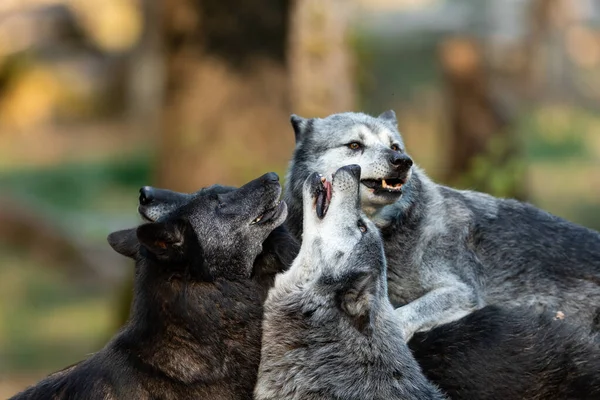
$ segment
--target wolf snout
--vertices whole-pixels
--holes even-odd
[[[396,169],[403,170],[408,170],[411,166],[412,168],[413,163],[412,159],[405,154],[401,154],[396,152],[394,152],[390,155],[389,160],[390,164]]]
[[[139,194],[140,192],[139,199],[139,204],[143,206],[150,204],[154,199],[155,197],[154,192],[154,188],[153,188],[149,186],[145,186],[140,189]]]
[[[274,172],[270,172],[265,174],[261,177],[262,182],[266,184],[278,184],[279,182],[279,176]]]
[[[348,165],[340,168],[336,173],[336,175],[342,171],[346,172],[356,180],[360,180],[361,171],[361,167],[359,165],[353,164],[352,165]]]

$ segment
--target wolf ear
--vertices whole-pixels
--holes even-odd
[[[108,235],[107,240],[110,246],[118,253],[125,256],[130,258],[135,259],[138,253],[139,247],[139,243],[138,239],[136,235],[136,228],[132,228],[130,229],[122,230],[114,232]]]
[[[304,137],[306,133],[308,126],[309,119],[304,118],[299,116],[295,114],[291,114],[290,121],[294,130],[295,135],[296,143],[300,142]]]
[[[358,272],[348,278],[338,296],[339,307],[352,321],[357,330],[365,334],[371,334],[371,315],[374,304],[374,293],[376,282],[374,274],[370,272]]]
[[[379,115],[378,118],[381,119],[388,121],[394,124],[395,125],[397,125],[397,118],[395,112],[392,110],[388,110]]]
[[[175,257],[182,257],[184,248],[186,224],[184,221],[178,220],[177,221],[155,222],[142,225],[137,228],[137,237],[141,245],[156,256],[159,260],[171,260]]]

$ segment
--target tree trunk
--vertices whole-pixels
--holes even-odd
[[[348,45],[350,16],[352,11],[346,0],[303,0],[295,2],[290,25],[289,65],[291,84],[291,96],[294,113],[308,117],[322,117],[333,113],[353,110],[356,100],[356,90],[353,76],[353,59]]]
[[[194,191],[201,187],[215,183],[238,185],[270,170],[283,172],[293,147],[293,137],[289,123],[288,79],[285,62],[290,0],[164,0],[164,38],[166,61],[166,100],[156,182],[159,186],[181,191]]]
[[[523,199],[525,196],[523,183],[524,175],[520,146],[509,128],[509,118],[503,114],[498,104],[494,102],[490,87],[481,47],[474,39],[463,37],[446,40],[440,47],[440,59],[446,91],[450,122],[450,148],[448,152],[450,159],[446,179],[449,184],[483,191],[499,196],[511,197]]]

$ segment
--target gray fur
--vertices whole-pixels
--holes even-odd
[[[400,324],[387,296],[386,267],[381,238],[376,226],[361,212],[359,198],[359,168],[355,166],[341,168],[333,177],[333,193],[327,214],[322,220],[316,216],[313,195],[320,179],[315,173],[304,183],[304,238],[300,252],[289,271],[278,275],[265,304],[261,360],[255,395],[256,400],[284,399],[291,400],[342,399],[346,400],[443,399],[438,389],[425,378],[401,336]],[[360,223],[366,227],[366,232],[361,232]]]
[[[598,330],[600,323],[600,234],[547,213],[528,204],[513,200],[501,199],[477,192],[457,190],[433,183],[419,167],[411,166],[400,196],[376,197],[361,184],[361,207],[380,228],[383,236],[388,266],[388,282],[390,298],[403,322],[403,328],[407,341],[415,331],[425,331],[441,324],[456,320],[487,304],[534,307],[538,311],[563,312],[566,318],[591,330]],[[319,119],[292,119],[297,139],[296,149],[289,168],[284,198],[289,206],[288,228],[299,238],[302,225],[302,182],[313,172],[326,174],[346,164],[360,164],[364,177],[385,178],[391,169],[386,155],[391,143],[403,143],[391,112],[374,117],[359,113],[342,113]],[[351,152],[343,145],[357,136],[367,138],[367,143],[361,153]]]

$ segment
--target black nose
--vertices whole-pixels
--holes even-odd
[[[276,173],[272,172],[269,172],[263,176],[263,182],[269,184],[279,183],[279,177]]]
[[[140,189],[139,202],[140,205],[147,205],[151,203],[154,199],[153,190],[153,188],[149,186],[145,186]]]
[[[404,154],[400,154],[395,152],[390,155],[389,161],[394,167],[398,169],[403,168],[401,169],[406,169],[410,168],[413,164],[413,162],[411,158]]]
[[[355,179],[360,180],[361,168],[359,165],[353,164],[352,165],[348,165],[341,168],[341,169],[346,171],[350,173]]]

